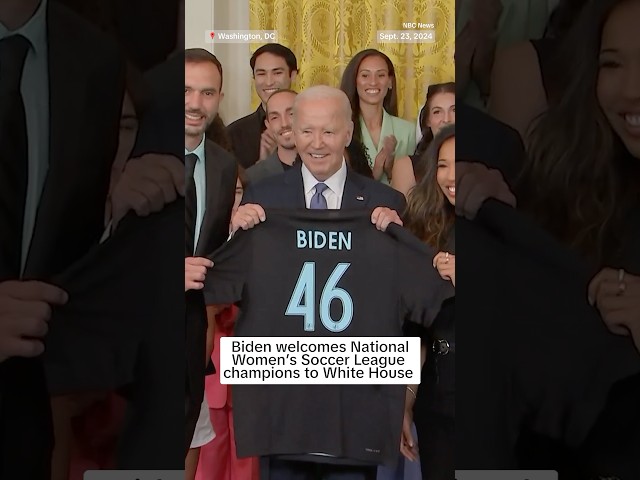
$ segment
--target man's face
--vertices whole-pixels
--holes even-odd
[[[220,102],[223,97],[221,91],[221,76],[216,66],[210,62],[186,62],[185,67],[185,136],[201,138],[208,127],[217,116]]]
[[[326,99],[306,99],[298,103],[293,124],[295,142],[297,150],[304,164],[318,181],[326,180],[338,171],[342,164],[345,147],[350,143],[353,131],[353,123],[347,116],[339,99],[330,98]]]
[[[296,95],[290,92],[282,92],[274,95],[268,100],[267,107],[267,113],[266,124],[269,130],[276,140],[279,147],[289,150],[295,149],[295,145],[292,127],[292,122],[293,106]]]
[[[290,72],[287,64],[284,58],[267,52],[257,56],[254,68],[254,78],[256,91],[264,106],[271,94],[280,89],[289,89],[296,76],[296,72]]]

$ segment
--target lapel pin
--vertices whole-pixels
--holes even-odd
[[[362,196],[358,196],[357,195],[356,200],[360,201],[364,201],[364,197]]]

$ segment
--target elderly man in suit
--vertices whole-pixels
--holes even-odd
[[[203,49],[186,49],[185,54],[185,169],[186,173],[185,200],[186,241],[185,260],[186,328],[186,364],[187,392],[185,405],[186,411],[186,447],[191,447],[186,460],[187,479],[195,475],[200,447],[212,440],[214,435],[209,416],[209,409],[204,396],[204,383],[206,360],[212,353],[205,350],[208,326],[204,295],[201,291],[206,272],[213,264],[203,256],[212,252],[227,239],[236,186],[237,166],[235,159],[216,144],[206,139],[205,131],[217,116],[219,104],[222,99],[223,70],[221,64],[214,55]]]
[[[264,208],[360,209],[372,208],[371,222],[379,229],[384,231],[391,222],[402,224],[398,212],[403,212],[405,205],[404,196],[388,186],[357,174],[348,168],[344,156],[345,147],[350,144],[354,127],[351,117],[351,107],[346,94],[340,90],[323,85],[310,88],[297,95],[293,109],[293,134],[301,162],[283,174],[272,177],[247,188],[241,205],[232,218],[232,229],[248,229],[267,219]],[[328,457],[309,453],[303,462],[293,461],[273,456],[263,459],[263,473],[269,473],[269,478],[278,480],[315,478],[318,471],[322,480],[370,480],[376,477],[376,465],[340,464],[327,463]]]

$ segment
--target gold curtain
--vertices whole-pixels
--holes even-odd
[[[299,91],[312,85],[325,84],[339,87],[341,76],[350,58],[359,51],[368,48],[376,48],[389,56],[395,66],[398,88],[399,116],[415,121],[419,109],[424,103],[426,87],[430,84],[455,80],[455,71],[453,59],[455,31],[454,0],[250,0],[250,29],[255,30],[277,30],[278,42],[291,48],[296,55],[300,71],[294,87]],[[419,22],[435,25],[435,42],[397,43],[380,43],[377,39],[377,32],[383,30],[406,30],[402,22]],[[252,91],[252,104],[255,109],[259,102],[257,95]],[[251,52],[258,48],[261,44],[251,44]]]

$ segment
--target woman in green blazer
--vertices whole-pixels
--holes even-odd
[[[366,150],[375,179],[389,185],[394,159],[414,153],[416,145],[415,127],[413,123],[397,117],[397,102],[395,69],[390,59],[383,53],[374,49],[367,49],[356,54],[348,64],[342,77],[341,88],[349,97],[352,109],[352,119],[354,123],[354,140],[362,143]]]

